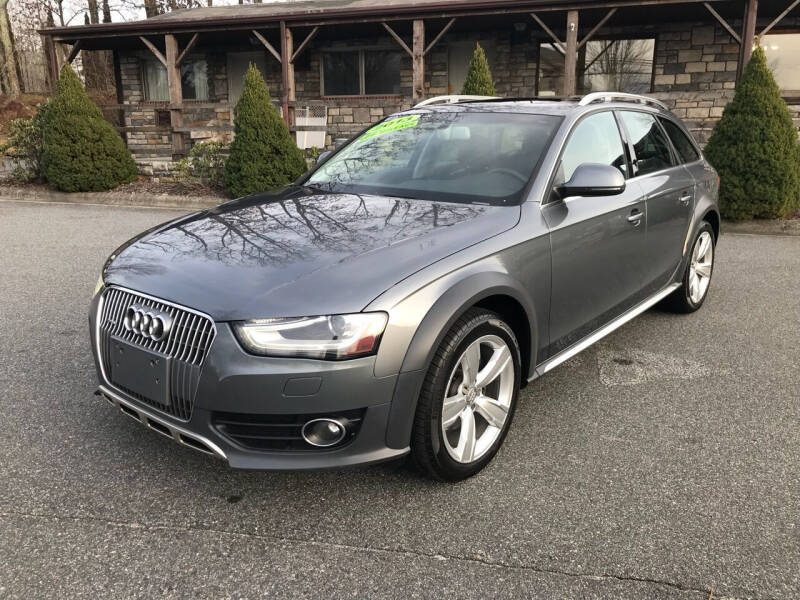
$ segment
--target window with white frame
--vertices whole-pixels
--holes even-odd
[[[205,100],[209,99],[208,74],[208,69],[206,60],[202,58],[195,58],[189,57],[181,65],[181,81],[183,98],[191,100]],[[169,92],[166,69],[162,63],[156,59],[148,57],[142,60],[142,68],[145,99],[149,101],[169,101]]]
[[[324,51],[322,55],[322,95],[327,96],[393,95],[401,94],[401,69],[403,57],[402,52],[391,49],[358,49],[354,50],[334,50]]]

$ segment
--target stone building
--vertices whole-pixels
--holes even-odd
[[[276,102],[301,146],[330,146],[387,115],[431,96],[460,92],[475,43],[485,48],[499,96],[513,97],[567,97],[594,91],[617,91],[649,94],[666,102],[704,144],[731,96],[754,43],[762,44],[793,114],[800,118],[800,0],[616,0],[449,0],[301,0],[293,2],[264,3],[179,10],[142,21],[46,29],[41,31],[50,57],[65,54],[70,62],[80,52],[113,51],[117,104],[104,106],[145,173],[163,173],[198,140],[231,138],[233,110],[247,65],[253,62],[262,71]],[[49,72],[54,81],[59,65],[51,61]],[[56,43],[67,46],[65,53],[55,52]]]

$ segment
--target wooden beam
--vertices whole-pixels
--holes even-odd
[[[775,26],[782,21],[799,3],[800,5],[800,0],[794,0],[788,7],[759,34],[759,38],[765,36]]]
[[[282,77],[282,114],[287,127],[291,125],[290,112],[289,103],[294,101],[295,87],[294,66],[291,61],[291,57],[293,53],[293,37],[290,29],[286,25],[285,21],[281,21],[281,55]]]
[[[68,55],[67,54],[66,62],[70,65],[72,62],[80,51],[82,46],[82,40],[78,40],[72,47]]]
[[[741,44],[741,37],[719,13],[707,2],[703,3],[706,8],[717,20],[727,31],[732,38],[739,44]]]
[[[745,68],[749,62],[752,54],[755,37],[755,31],[757,19],[758,5],[758,0],[746,0],[744,17],[743,22],[743,32],[741,36],[741,41],[739,61],[739,65],[737,73],[737,81],[742,75]]]
[[[183,51],[179,55],[176,60],[177,64],[180,65],[184,59],[194,46],[198,40],[199,34],[195,33],[187,44]]]
[[[577,90],[577,74],[578,40],[579,14],[575,9],[567,12],[566,31],[566,42],[564,68],[564,97],[570,97],[575,95]]]
[[[444,27],[427,46],[424,51],[424,55],[427,55],[435,46],[441,39],[451,28],[455,22],[457,18],[451,18],[450,20]]]
[[[55,94],[59,75],[59,70],[57,62],[57,57],[55,43],[53,37],[50,35],[42,35],[42,38],[45,51],[45,56],[47,71],[47,83],[51,93]]]
[[[315,26],[293,53],[291,57],[291,62],[294,64],[295,60],[311,41],[315,38],[319,31],[319,26]]]
[[[614,16],[618,9],[616,8],[612,8],[595,27],[591,29],[587,35],[580,41],[578,45],[578,49],[582,48],[587,42],[591,40],[596,33]]]
[[[167,60],[165,57],[153,43],[143,36],[139,36],[139,38],[150,50],[162,64],[166,67],[167,65]]]
[[[382,22],[382,25],[404,50],[413,58],[414,54],[412,51],[399,35],[385,22]]]
[[[170,128],[172,132],[172,152],[174,156],[180,156],[185,154],[185,144],[184,135],[181,130],[183,126],[183,116],[181,108],[183,103],[181,70],[177,62],[178,52],[177,38],[172,34],[166,34],[165,40],[167,80],[169,92],[170,110]]]
[[[273,46],[269,42],[263,35],[256,30],[252,30],[253,34],[278,61],[280,64],[281,60],[281,56]]]
[[[560,39],[556,35],[542,20],[536,13],[531,12],[530,15],[549,36],[553,39],[554,43],[554,48],[563,55],[565,54],[564,46]]]
[[[425,29],[423,20],[418,19],[413,21],[413,49],[412,60],[413,68],[412,91],[412,99],[415,104],[423,99],[424,93],[424,64],[425,42]]]

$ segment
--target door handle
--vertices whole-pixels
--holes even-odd
[[[690,193],[686,193],[679,198],[679,202],[684,205],[688,205],[691,200],[692,200],[692,194]]]
[[[628,222],[630,223],[635,227],[639,226],[643,217],[643,213],[636,208],[627,218]]]

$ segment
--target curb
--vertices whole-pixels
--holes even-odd
[[[800,236],[800,219],[792,219],[790,220],[756,220],[741,222],[735,222],[723,221],[721,231],[722,234],[739,234],[762,235]]]
[[[0,186],[0,201],[44,202],[78,204],[94,204],[146,208],[170,208],[186,210],[193,210],[210,208],[225,202],[225,198],[209,197],[190,197],[162,194],[146,194],[111,192],[68,193],[42,189],[31,190],[20,188]]]

